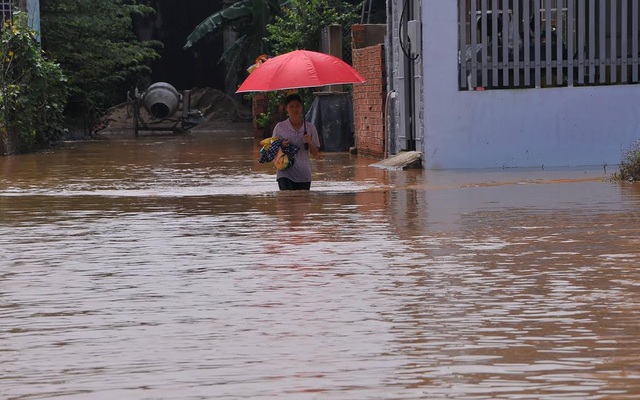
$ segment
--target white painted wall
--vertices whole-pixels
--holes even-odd
[[[482,92],[458,91],[457,59],[457,2],[450,0],[423,0],[424,109],[425,129],[423,155],[424,166],[428,169],[553,166],[614,165],[619,163],[623,154],[640,135],[640,85],[630,85],[570,88],[552,88],[517,90],[489,90]]]

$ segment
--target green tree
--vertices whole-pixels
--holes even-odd
[[[0,30],[1,35],[0,48],[0,136],[0,153],[9,154],[32,151],[46,146],[58,139],[63,131],[63,111],[66,100],[65,78],[59,66],[45,59],[39,45],[35,39],[35,32],[28,28],[26,15],[17,12],[14,22],[6,21]]]
[[[281,54],[298,49],[317,51],[320,49],[321,31],[323,27],[334,24],[350,27],[358,17],[357,10],[358,6],[342,1],[320,0],[289,0],[286,5],[282,5],[282,14],[275,17],[274,22],[267,26],[268,40],[276,54]]]
[[[135,37],[132,28],[132,16],[136,14],[142,15],[154,12],[152,8],[134,1],[116,0],[49,0],[41,2],[41,23],[43,47],[51,58],[59,62],[68,78],[68,85],[72,103],[81,105],[84,112],[94,118],[107,108],[124,100],[128,91],[142,83],[148,84],[152,61],[159,58],[158,50],[162,47],[161,43],[154,41],[142,42]]]

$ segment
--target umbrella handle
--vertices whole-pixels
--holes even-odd
[[[304,109],[304,101],[302,101],[302,111],[303,129],[303,136],[307,135],[307,131],[306,124]],[[304,143],[304,147],[306,151],[307,149],[308,151],[309,147],[308,143]]]

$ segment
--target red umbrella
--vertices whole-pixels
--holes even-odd
[[[257,67],[240,86],[236,92],[269,91],[302,88],[355,83],[362,83],[366,80],[351,66],[338,58],[327,54],[304,50],[296,50],[267,60]]]

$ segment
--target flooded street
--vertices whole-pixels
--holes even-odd
[[[249,126],[244,125],[180,136],[127,137],[67,144],[41,154],[0,157],[0,399],[324,399],[349,400],[386,399],[640,399],[640,185],[614,183],[607,179],[615,168],[485,170],[481,171],[389,171],[368,166],[375,160],[332,152],[314,164],[314,180],[311,192],[278,193],[273,166],[258,164],[258,149]]]

